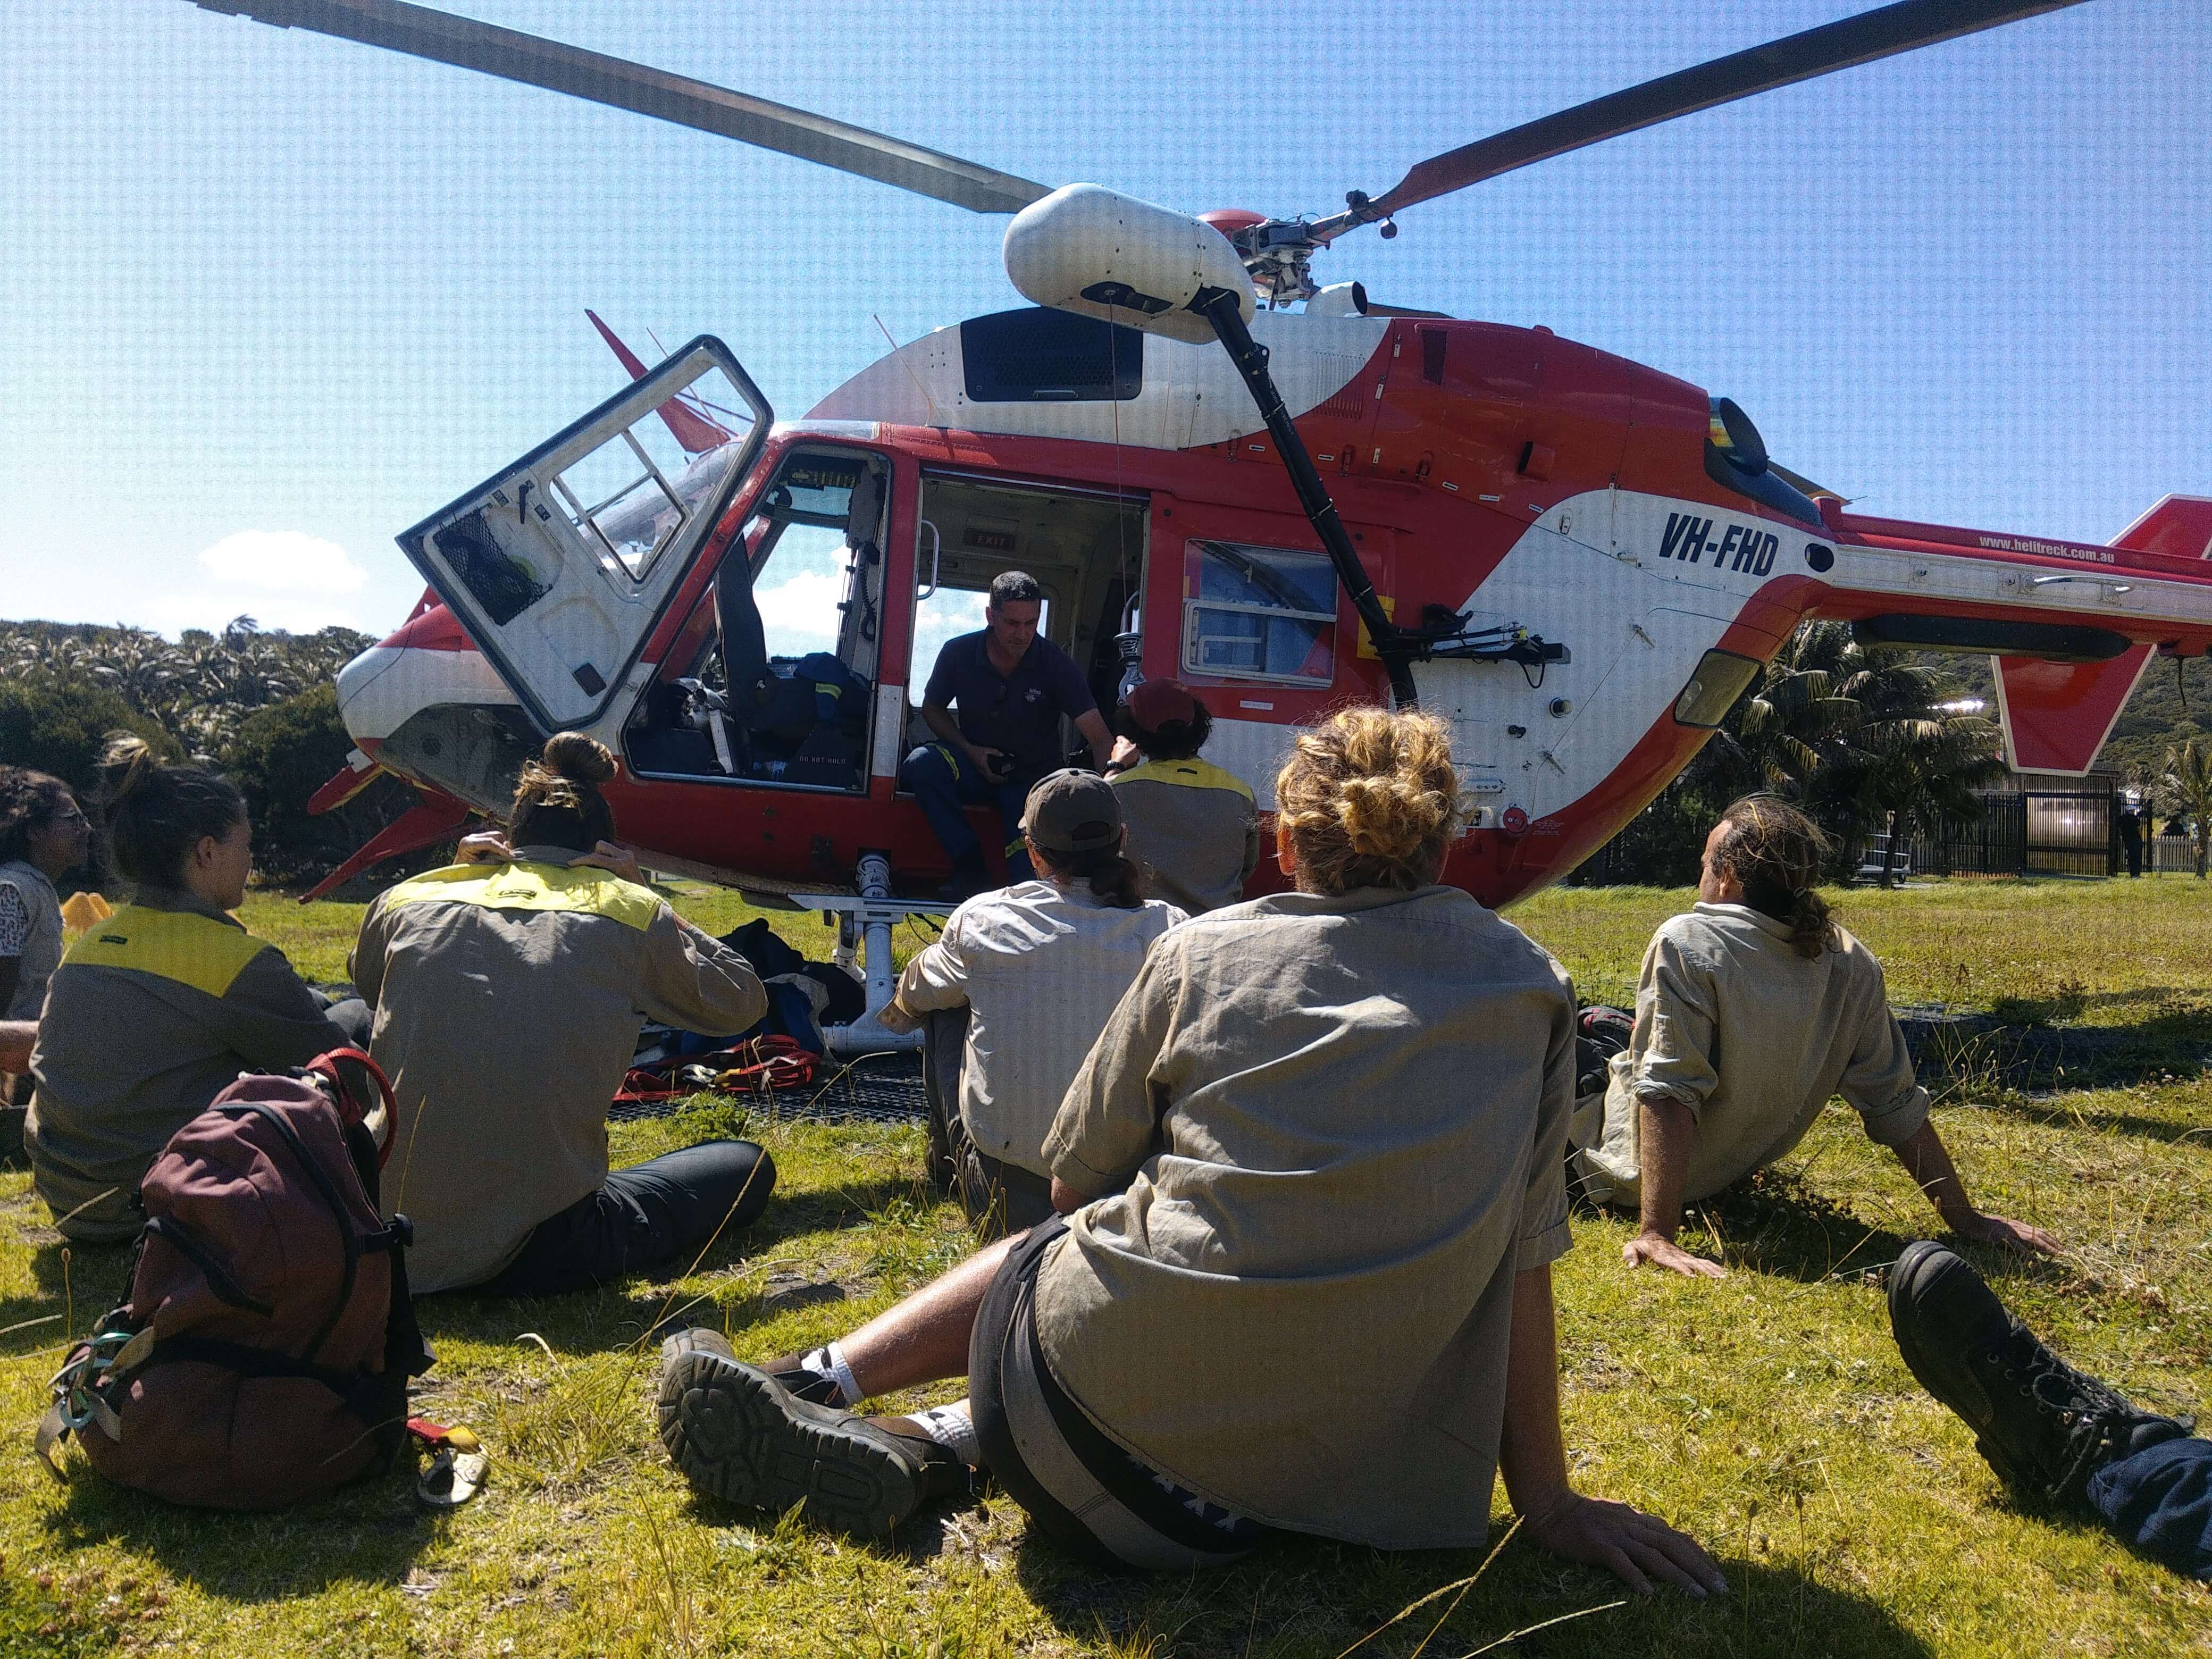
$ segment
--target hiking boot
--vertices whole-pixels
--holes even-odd
[[[940,1484],[931,1465],[951,1455],[932,1440],[917,1441],[848,1411],[808,1403],[765,1371],[735,1359],[717,1333],[690,1329],[665,1343],[656,1411],[660,1437],[676,1465],[695,1487],[735,1504],[781,1514],[798,1504],[810,1520],[849,1534],[880,1538],[892,1533]]]
[[[1888,1302],[1895,1340],[1906,1364],[1924,1388],[1974,1431],[1978,1451],[2014,1489],[2040,1501],[2069,1505],[2082,1503],[2090,1476],[2102,1466],[2189,1431],[2188,1424],[2141,1411],[2114,1389],[2067,1365],[2007,1310],[1969,1264],[1941,1244],[1923,1240],[1910,1244],[1889,1273]]]
[[[788,1355],[763,1362],[761,1368],[797,1399],[816,1406],[842,1407],[843,1394],[835,1376],[807,1368],[803,1355]],[[696,1333],[717,1351],[735,1356],[714,1332]]]
[[[995,885],[989,874],[981,854],[978,851],[955,860],[950,876],[938,890],[937,897],[939,902],[957,903],[981,892],[991,890]]]

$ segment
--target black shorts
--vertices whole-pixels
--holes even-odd
[[[1079,1556],[1115,1567],[1181,1571],[1236,1560],[1275,1529],[1211,1504],[1151,1468],[1103,1434],[1054,1379],[1036,1334],[1034,1314],[1036,1281],[1046,1251],[1067,1229],[1057,1215],[1018,1238],[986,1294],[973,1328],[969,1359],[969,1404],[985,1466],[1048,1536]]]

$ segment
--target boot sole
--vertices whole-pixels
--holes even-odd
[[[849,1415],[799,1401],[763,1371],[705,1349],[686,1347],[665,1353],[656,1409],[661,1440],[678,1468],[694,1486],[730,1503],[781,1514],[799,1504],[807,1519],[842,1532],[875,1538],[885,1537],[915,1510],[923,1498],[921,1471]]]
[[[2033,1490],[1987,1437],[1988,1422],[1973,1415],[1966,1401],[1956,1400],[1936,1386],[1927,1357],[1918,1342],[1919,1321],[1900,1317],[1900,1309],[1927,1276],[1923,1272],[1931,1259],[1956,1255],[1934,1241],[1917,1241],[1908,1246],[1891,1271],[1887,1294],[1893,1339],[1910,1371],[1926,1393],[1953,1414],[1974,1435],[1976,1451],[2000,1478],[2016,1489]]]
[[[1909,1244],[1890,1271],[1887,1298],[1893,1339],[1909,1370],[1925,1391],[1958,1415],[1960,1408],[1931,1384],[1927,1358],[1918,1344],[1918,1321],[1904,1316],[1912,1292],[1917,1289],[1929,1259],[1942,1252],[1942,1248],[1929,1241],[1917,1241]]]

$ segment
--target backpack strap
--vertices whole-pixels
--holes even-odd
[[[377,1164],[380,1171],[388,1162],[394,1142],[397,1121],[396,1097],[388,1078],[371,1055],[360,1048],[349,1047],[328,1051],[308,1061],[301,1071],[326,1079],[342,1119],[349,1127],[364,1123],[366,1116],[338,1067],[341,1062],[350,1062],[362,1067],[373,1080],[380,1094],[385,1112],[386,1134],[378,1152]]]

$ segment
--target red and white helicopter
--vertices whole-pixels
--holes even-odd
[[[1867,517],[1775,463],[1739,408],[1682,380],[1550,332],[1370,305],[1358,283],[1316,287],[1310,260],[1349,231],[1528,163],[1727,101],[2068,4],[2071,0],[1907,0],[1634,87],[1422,161],[1394,189],[1319,222],[1220,211],[1190,218],[1089,184],[1053,188],[837,122],[668,73],[393,0],[198,0],[202,5],[434,58],[775,149],[983,213],[1008,213],[1007,274],[1036,307],[973,318],[897,349],[782,423],[719,341],[697,338],[649,373],[601,325],[634,385],[399,538],[430,586],[405,625],[342,671],[337,689],[358,763],[317,797],[330,805],[384,769],[408,780],[424,799],[325,884],[503,806],[520,762],[556,728],[590,730],[623,758],[614,804],[650,864],[768,895],[844,890],[849,916],[879,927],[946,873],[945,859],[895,775],[921,731],[913,695],[931,666],[915,650],[941,594],[979,592],[1002,569],[1028,569],[1047,592],[1046,632],[1086,668],[1103,705],[1129,673],[1182,678],[1214,714],[1210,757],[1250,782],[1264,811],[1291,727],[1346,701],[1418,702],[1450,719],[1469,811],[1445,877],[1496,907],[1570,872],[1673,779],[1802,620],[1844,617],[1872,641],[1995,657],[2007,757],[2021,769],[2085,772],[2153,653],[2196,657],[2212,647],[2212,499],[2170,495],[2107,546]],[[805,657],[769,657],[754,594],[807,538],[840,551],[835,647]]]

